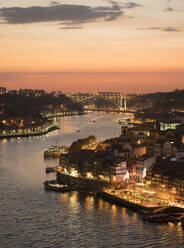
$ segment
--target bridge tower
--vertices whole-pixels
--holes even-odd
[[[127,107],[126,96],[127,95],[124,95],[124,109],[125,111]]]

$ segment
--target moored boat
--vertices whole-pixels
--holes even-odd
[[[69,186],[67,185],[59,184],[55,181],[45,181],[44,184],[45,189],[48,190],[59,192],[69,192],[71,190]]]

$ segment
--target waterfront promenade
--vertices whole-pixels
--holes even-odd
[[[33,127],[27,127],[6,129],[0,130],[0,139],[11,138],[23,137],[27,137],[38,136],[46,134],[55,130],[59,129],[60,128],[56,125],[52,123],[50,123],[51,121],[49,120],[49,123],[47,123]],[[49,119],[49,118],[59,117],[72,116],[77,115],[81,115],[79,112],[75,111],[61,111],[63,112],[53,113],[42,113],[43,116]],[[84,114],[86,113],[81,113]]]
[[[71,175],[63,173],[58,168],[57,173],[57,178],[56,183],[63,184],[67,184],[71,191],[76,191],[89,193],[96,194],[96,196],[108,201],[114,204],[130,209],[135,212],[141,215],[144,220],[160,223],[166,223],[170,222],[184,224],[184,207],[176,202],[167,201],[163,201],[162,199],[157,198],[154,194],[154,192],[144,191],[141,192],[130,189],[128,185],[123,185],[119,188],[116,188],[117,185],[115,185],[112,183],[96,179],[98,178],[92,178],[80,177],[75,175]]]
[[[25,137],[38,136],[46,134],[60,128],[56,125],[52,124],[47,124],[49,125],[40,126],[36,128],[14,129],[6,130],[2,130],[0,133],[0,139],[10,138]]]
[[[58,112],[43,112],[41,113],[43,117],[49,118],[60,117],[70,116],[79,115],[85,114],[85,112],[81,112],[81,113],[77,111],[60,111]]]

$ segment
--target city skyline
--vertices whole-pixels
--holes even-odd
[[[140,0],[132,1],[83,1],[79,0],[68,3],[64,1],[18,1],[2,0],[0,4],[0,15],[1,35],[0,44],[2,48],[0,66],[0,85],[13,89],[28,88],[77,92],[113,91],[136,92],[140,93],[144,92],[169,91],[177,88],[181,89],[183,85],[184,73],[184,46],[182,40],[184,36],[183,20],[184,4],[183,0],[171,1],[173,0],[151,1]]]

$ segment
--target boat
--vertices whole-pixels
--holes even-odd
[[[79,128],[76,132],[80,132]]]
[[[63,192],[68,192],[72,189],[67,185],[57,183],[57,181],[45,181],[44,184],[45,189],[49,191],[61,192],[65,193]]]

